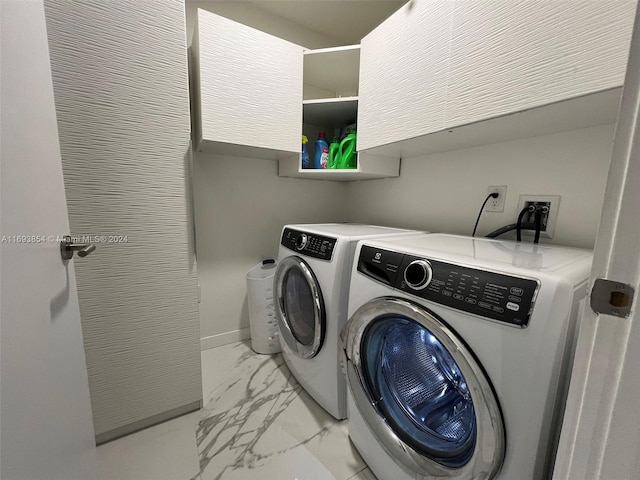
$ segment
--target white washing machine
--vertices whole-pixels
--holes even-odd
[[[377,226],[346,224],[285,225],[282,234],[278,257],[278,266],[274,278],[275,308],[279,329],[283,356],[288,367],[307,392],[328,412],[337,419],[346,419],[346,384],[339,365],[339,334],[346,321],[351,269],[357,241],[366,238],[415,234],[419,232]]]
[[[343,353],[342,361],[348,384],[349,436],[379,480],[432,479],[479,479],[522,480],[550,478],[564,406],[577,315],[581,299],[585,296],[592,254],[585,250],[438,234],[359,242],[352,273],[349,306],[349,320],[341,334]]]

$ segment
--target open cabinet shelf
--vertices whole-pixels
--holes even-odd
[[[400,173],[400,159],[397,157],[389,157],[371,154],[367,152],[357,152],[357,162],[358,168],[354,169],[330,169],[326,170],[322,169],[302,169],[300,156],[290,156],[286,158],[281,158],[279,162],[279,176],[294,177],[321,180],[344,181],[351,181],[392,177],[398,177]]]
[[[307,149],[312,164],[315,154],[315,141],[320,131],[326,133],[328,142],[335,138],[342,138],[346,129],[353,130],[356,125],[358,114],[359,71],[360,45],[347,46],[303,51],[303,133],[308,139]],[[351,181],[365,179],[381,178],[399,175],[399,159],[392,159],[382,156],[358,153],[357,169],[339,170],[301,169],[301,158],[280,159],[279,176],[342,181]]]
[[[303,95],[304,100],[358,96],[360,49],[360,45],[346,46],[304,51],[303,62],[303,76],[304,80]]]
[[[307,100],[303,102],[303,115],[304,123],[313,125],[322,126],[329,129],[339,128],[343,126],[355,123],[357,119],[357,113],[358,97],[345,97],[343,98]]]

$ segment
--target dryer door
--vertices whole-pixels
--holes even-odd
[[[274,283],[277,301],[275,307],[281,338],[293,353],[302,358],[312,358],[317,354],[322,345],[325,329],[325,309],[320,287],[316,278],[308,264],[302,258],[295,256],[290,256],[281,261],[275,274]]]
[[[371,430],[385,449],[404,469],[414,473],[419,478],[492,479],[501,468],[505,451],[505,436],[502,417],[496,397],[485,374],[468,348],[444,322],[423,307],[403,299],[384,297],[370,301],[355,312],[341,335],[345,349],[347,380],[358,409]]]

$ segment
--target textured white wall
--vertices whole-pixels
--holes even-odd
[[[349,220],[353,221],[458,234],[471,234],[479,209],[490,185],[508,185],[505,213],[483,213],[477,235],[483,235],[504,225],[515,223],[520,194],[562,195],[554,236],[551,242],[555,244],[592,248],[595,241],[608,171],[614,127],[610,125],[434,154],[401,160],[401,177],[350,183],[348,192]]]
[[[64,174],[72,235],[127,235],[128,243],[101,243],[91,256],[75,262],[96,435],[101,436],[107,432],[201,400],[197,282],[193,252],[188,166],[190,129],[186,56],[184,6],[181,0],[167,0],[151,3],[134,0],[69,2],[61,0],[45,0],[47,21]]]
[[[205,347],[236,337],[231,336],[218,339],[208,338],[249,327],[246,297],[246,272],[263,258],[276,258],[281,229],[287,223],[317,223],[347,221],[346,209],[348,184],[344,183],[279,177],[277,161],[226,157],[198,152],[194,161],[194,180],[198,273],[202,296],[200,307],[201,331]]]

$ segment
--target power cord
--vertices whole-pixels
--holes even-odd
[[[535,229],[534,244],[538,244],[539,242],[541,232],[542,218],[542,212],[540,207],[536,207],[535,216]]]
[[[500,193],[496,192],[491,192],[485,199],[481,207],[476,220],[472,235],[472,237],[475,237],[476,231],[482,214],[487,202],[488,202],[490,198],[498,198]]]
[[[534,205],[530,205],[525,207],[520,211],[520,212],[517,218],[516,228],[517,238],[517,242],[521,242],[522,221],[525,215],[525,214],[530,213],[537,211],[536,206]]]
[[[524,208],[520,211],[517,219],[517,223],[507,225],[485,235],[485,238],[495,238],[503,234],[516,229],[516,235],[518,243],[522,240],[521,235],[522,230],[535,230],[535,233],[533,243],[538,245],[541,234],[543,215],[548,214],[549,208],[546,206],[539,207],[541,206],[531,204]],[[534,214],[534,224],[532,227],[530,217],[529,218],[525,225],[523,225],[524,218],[527,213]]]
[[[513,223],[500,228],[489,233],[484,238],[496,238],[501,235],[506,233],[517,229],[517,224]],[[534,228],[528,225],[524,225],[520,230],[533,230]]]

